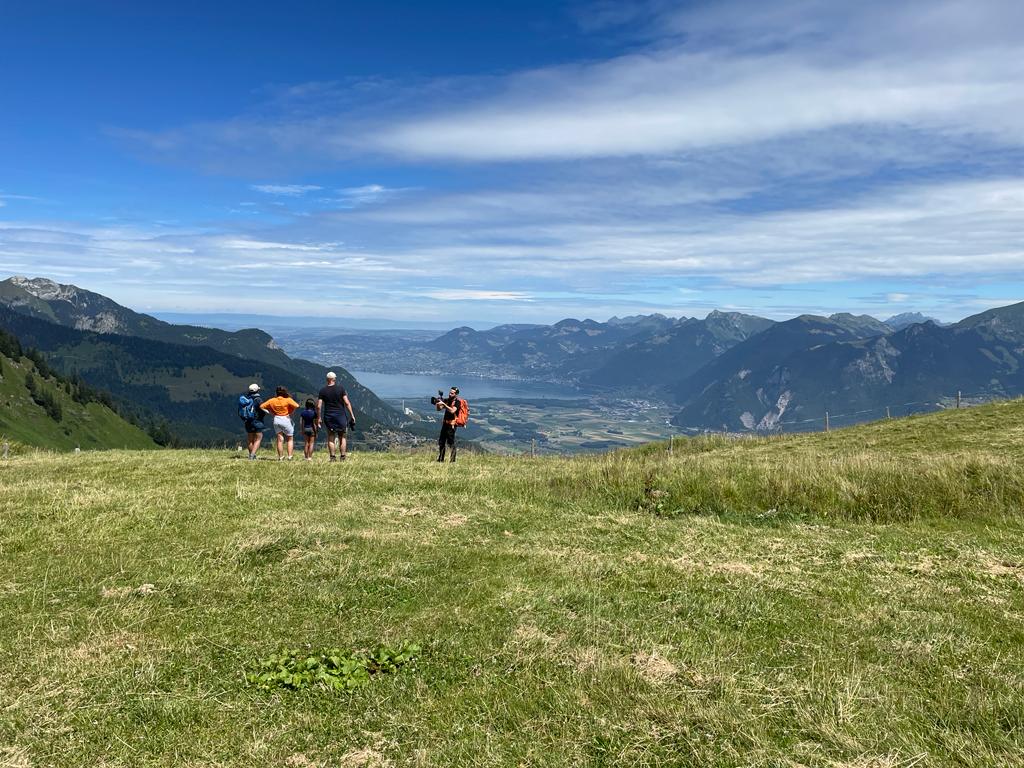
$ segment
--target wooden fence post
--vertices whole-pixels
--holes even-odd
[[[886,406],[886,420],[891,419],[890,410],[889,406]]]
[[[958,390],[957,394],[956,403],[956,408],[960,410],[961,404],[961,391]]]
[[[532,439],[531,442],[531,458],[535,458],[536,454],[536,439]]]

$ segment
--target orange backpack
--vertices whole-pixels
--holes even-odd
[[[455,427],[464,427],[467,423],[469,415],[469,407],[467,401],[464,399],[460,398],[459,403],[458,410],[454,420]]]

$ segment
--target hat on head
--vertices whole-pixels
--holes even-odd
[[[326,378],[329,379],[336,379],[337,377],[335,373],[336,372],[331,371],[326,374]]]
[[[256,383],[252,383],[249,387],[249,392],[256,392],[260,390],[260,386]]]

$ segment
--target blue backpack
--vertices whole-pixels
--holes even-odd
[[[244,421],[250,421],[254,420],[256,415],[255,410],[255,404],[253,399],[248,396],[243,394],[238,399],[238,416]]]

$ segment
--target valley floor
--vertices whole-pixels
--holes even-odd
[[[18,455],[0,467],[0,766],[468,766],[472,765],[763,766],[1024,766],[1024,403],[1013,402],[820,434],[756,440],[696,439],[597,456],[537,459],[468,455],[456,465],[437,465],[428,454],[355,454],[346,464],[247,462],[220,450]],[[363,648],[409,641],[423,646],[417,662],[350,694],[314,690],[264,692],[246,685],[244,674],[278,648]]]

